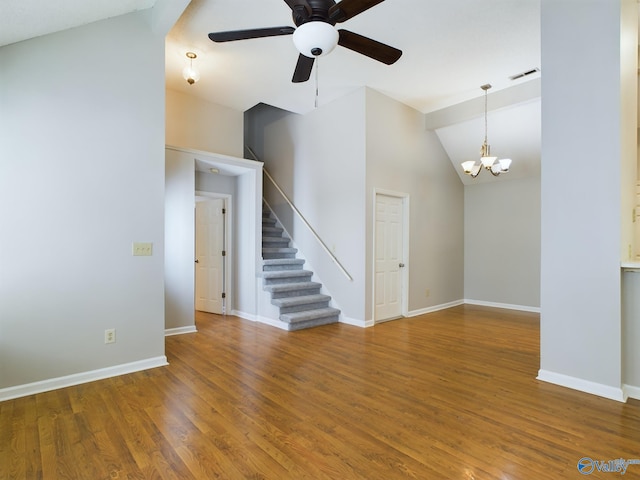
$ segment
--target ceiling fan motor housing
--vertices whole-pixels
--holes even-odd
[[[310,21],[299,26],[295,31],[293,35],[293,42],[299,52],[309,58],[313,58],[329,54],[336,46],[339,40],[339,33],[331,24],[321,21]]]

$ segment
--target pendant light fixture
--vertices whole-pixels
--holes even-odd
[[[186,55],[189,60],[189,65],[183,69],[183,76],[188,83],[192,85],[200,79],[200,74],[198,70],[193,67],[193,59],[197,58],[196,54],[192,52],[187,52]]]
[[[512,162],[512,159],[499,159],[495,156],[491,156],[490,147],[487,142],[487,102],[488,90],[492,87],[489,83],[480,87],[485,93],[484,117],[485,131],[484,143],[481,147],[480,154],[480,162],[478,163],[472,160],[461,163],[465,174],[469,175],[474,178],[478,176],[483,167],[491,172],[495,177],[503,173],[507,173]]]

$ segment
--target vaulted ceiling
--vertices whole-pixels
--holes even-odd
[[[317,85],[315,72],[307,83],[293,84],[291,79],[298,55],[290,35],[214,44],[207,36],[208,32],[278,26],[293,26],[290,7],[282,0],[192,0],[166,39],[166,87],[243,112],[260,102],[298,113],[305,113],[314,109],[316,86],[320,106],[364,86],[370,87],[428,115],[469,101],[474,105],[474,115],[439,124],[436,130],[458,171],[460,161],[476,158],[483,139],[482,96],[481,84],[492,83],[489,107],[491,111],[494,93],[540,80],[540,71],[514,81],[510,77],[540,67],[540,0],[387,0],[338,26],[401,49],[404,53],[396,64],[388,66],[339,46],[330,54],[318,60]],[[153,7],[156,0],[58,0],[54,3],[35,0],[4,0],[0,5],[0,46],[137,10]],[[504,113],[489,116],[489,139],[495,154],[514,157],[511,179],[524,172],[538,172],[538,165],[524,165],[523,161],[539,162],[540,125],[539,100],[530,96],[523,99],[522,111],[502,105]],[[188,61],[185,55],[189,50],[199,55],[193,64],[201,71],[201,81],[189,86],[180,73]]]
[[[539,0],[387,0],[338,26],[401,49],[404,53],[396,64],[388,66],[339,46],[330,54],[320,59],[318,76],[320,104],[331,101],[349,92],[366,85],[425,113],[480,96],[480,86],[491,82],[495,91],[530,79],[511,81],[509,77],[540,66],[540,41]],[[315,75],[307,83],[293,84],[291,79],[298,56],[290,35],[214,44],[207,36],[208,32],[278,26],[293,26],[290,7],[282,0],[193,0],[167,38],[167,86],[243,111],[261,102],[299,113],[314,109]],[[202,72],[202,80],[190,87],[179,74],[187,61],[187,50],[198,54],[195,64]]]

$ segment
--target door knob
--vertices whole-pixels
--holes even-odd
[[[399,263],[399,267],[402,268],[406,267],[405,266],[405,264],[403,263]]]
[[[196,258],[195,263],[199,263],[199,260],[197,259]]]

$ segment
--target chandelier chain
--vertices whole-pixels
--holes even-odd
[[[487,141],[487,132],[488,128],[487,113],[487,108],[488,102],[487,104],[488,91],[489,90],[485,89],[485,98],[484,113],[485,133],[484,142],[486,145]]]

